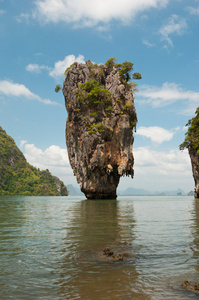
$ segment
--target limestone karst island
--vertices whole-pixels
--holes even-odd
[[[47,170],[42,171],[30,165],[26,160],[22,152],[18,148],[15,143],[13,139],[0,127],[0,195],[21,195],[23,196],[28,195],[45,196],[43,195],[54,196],[68,196],[68,191],[64,183],[54,176]]]
[[[196,111],[196,116],[189,120],[186,126],[188,126],[188,129],[185,135],[185,139],[183,143],[180,145],[180,149],[182,150],[186,148],[187,148],[190,156],[194,181],[195,183],[195,198],[199,198],[199,106]]]
[[[88,61],[84,64],[73,63],[65,72],[65,80],[62,88],[65,99],[65,103],[68,114],[66,126],[66,141],[70,163],[82,191],[88,199],[116,199],[116,190],[121,176],[127,175],[133,178],[134,172],[133,168],[134,160],[132,151],[133,137],[133,130],[136,126],[137,121],[137,117],[134,103],[133,90],[136,90],[136,84],[129,81],[131,77],[130,74],[133,69],[133,64],[129,62],[125,62],[122,64],[115,64],[116,58],[111,58],[103,65],[98,65]],[[133,79],[141,79],[140,73],[133,73]]]

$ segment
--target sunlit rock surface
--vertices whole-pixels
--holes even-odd
[[[132,146],[134,138],[132,132],[136,125],[137,120],[132,89],[129,83],[120,76],[119,71],[115,66],[96,65],[88,61],[84,64],[74,63],[66,72],[66,76],[63,87],[63,91],[68,117],[66,125],[66,141],[70,163],[82,191],[88,199],[116,199],[116,190],[121,176],[129,175],[133,178],[134,173],[133,168],[134,160],[132,150]]]

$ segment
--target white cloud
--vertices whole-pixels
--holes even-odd
[[[169,0],[125,0],[121,1],[109,0],[72,0],[36,0],[36,9],[34,13],[34,17],[39,19],[41,22],[46,23],[52,22],[57,23],[61,21],[66,23],[70,23],[83,26],[91,27],[100,23],[107,23],[113,20],[119,20],[125,23],[132,19],[139,13],[147,10],[153,8],[160,8],[164,7],[168,4]]]
[[[196,7],[188,7],[188,10],[190,14],[195,15],[199,15],[199,5],[198,7],[194,8]]]
[[[70,167],[68,158],[67,149],[63,149],[58,146],[54,145],[52,145],[43,151],[43,150],[37,147],[33,144],[28,144],[27,141],[22,140],[20,144],[20,148],[21,148],[25,156],[27,161],[32,165],[42,170],[49,169],[50,172],[54,175],[65,181],[67,184],[67,177],[70,176],[74,179],[73,173],[71,167]]]
[[[34,98],[34,94],[26,87],[23,84],[13,83],[10,81],[9,81],[3,80],[5,81],[0,81],[0,93],[1,93],[7,96],[24,96],[28,98]]]
[[[62,60],[56,61],[53,68],[51,68],[45,65],[32,64],[28,64],[26,67],[26,71],[33,73],[39,73],[43,70],[45,70],[49,71],[49,75],[55,79],[57,79],[56,80],[61,78],[64,77],[64,73],[67,68],[72,64],[75,62],[81,63],[85,63],[85,60],[83,55],[78,55],[76,58],[75,55],[72,54],[67,56]]]
[[[191,114],[195,113],[195,111],[198,105],[199,101],[199,92],[197,92],[190,90],[186,90],[182,88],[179,84],[166,82],[160,87],[155,86],[143,85],[140,88],[137,98],[139,97],[142,99],[137,103],[142,102],[148,103],[150,104],[154,107],[160,107],[169,105],[178,101],[183,101],[186,103],[187,107],[185,110],[181,109],[181,113],[187,114]]]
[[[20,97],[24,97],[31,100],[36,100],[45,104],[52,105],[57,105],[59,104],[55,102],[48,99],[44,99],[37,95],[31,92],[26,86],[22,84],[16,83],[10,82],[12,81],[2,80],[4,81],[0,81],[0,94],[7,96]]]
[[[154,47],[154,44],[149,42],[148,40],[143,40],[143,44],[147,46],[149,48]]]
[[[134,187],[141,188],[151,191],[160,191],[176,189],[180,188],[187,192],[194,189],[194,183],[192,175],[191,164],[187,149],[182,152],[177,149],[168,151],[167,152],[161,151],[154,151],[149,148],[139,147],[140,148],[134,148],[133,154],[134,152],[135,163],[134,168],[135,172],[134,179],[130,181],[130,179],[126,179],[126,185],[132,184]]]
[[[137,168],[137,172],[143,173],[146,172],[146,169],[151,169],[150,172],[155,172],[160,175],[165,175],[169,176],[172,174],[178,174],[182,172],[189,174],[191,169],[190,159],[187,151],[171,150],[167,152],[160,152],[156,151],[146,148],[136,148],[138,149],[134,149],[135,165],[136,170]]]
[[[20,144],[20,148],[24,148],[22,147],[28,142],[25,140],[21,140]]]
[[[193,189],[194,185],[192,175],[190,159],[187,150],[181,151],[177,149],[164,152],[155,151],[144,147],[140,147],[133,150],[135,161],[134,170],[135,168],[135,175],[133,180],[127,177],[121,179],[121,185],[123,185],[122,189],[133,184],[136,187],[151,190],[158,190],[183,188],[186,191]],[[49,169],[52,174],[57,176],[67,184],[71,183],[76,185],[76,179],[69,164],[67,150],[55,145],[52,145],[44,150],[41,149],[32,144],[27,143],[27,141],[21,141],[20,146],[28,162],[32,165],[42,170]]]
[[[173,43],[171,37],[170,39],[170,35],[182,35],[187,27],[187,24],[185,19],[184,18],[180,18],[179,16],[174,14],[169,18],[168,22],[161,27],[159,31],[162,40],[167,42],[170,46],[173,46]]]
[[[151,141],[159,144],[166,141],[170,141],[173,137],[174,133],[174,131],[170,131],[160,127],[156,126],[147,127],[141,126],[136,130],[136,134],[139,135],[146,137],[151,139]]]
[[[50,68],[48,66],[35,64],[30,64],[26,66],[26,71],[33,73],[39,73],[43,70],[49,70]]]
[[[155,151],[145,147],[134,148],[135,168],[139,168],[139,172],[145,172],[144,168],[145,169],[149,167],[154,167],[159,174],[165,174],[169,175],[170,170],[171,171],[182,171],[186,172],[187,168],[190,169],[190,159],[188,153],[188,151],[171,150],[166,152],[160,151]]]
[[[64,73],[67,68],[72,64],[75,62],[81,63],[85,63],[84,56],[82,55],[78,55],[80,56],[75,57],[75,55],[67,55],[62,61],[60,60],[54,64],[54,67],[49,73],[50,76],[56,79],[64,76]]]

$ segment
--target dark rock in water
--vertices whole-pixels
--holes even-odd
[[[195,184],[195,198],[199,198],[199,106],[196,111],[196,116],[189,120],[187,124],[185,125],[189,127],[187,133],[185,134],[186,136],[184,142],[180,145],[180,149],[182,150],[186,148],[188,149],[191,161],[193,176]]]
[[[113,255],[113,260],[114,262],[119,261],[123,261],[123,255],[119,253],[115,253],[117,254]]]
[[[70,163],[82,191],[88,199],[116,199],[116,190],[121,176],[127,175],[133,178],[134,172],[133,168],[134,160],[132,152],[133,137],[132,132],[136,125],[137,120],[132,91],[132,86],[127,82],[129,78],[129,71],[122,72],[127,69],[113,63],[102,65],[94,65],[90,60],[83,64],[74,63],[70,68],[66,70],[66,76],[63,87],[63,91],[68,117],[66,125],[66,141]]]
[[[111,249],[107,248],[106,247],[103,251],[103,254],[107,256],[112,256],[113,255],[113,251]]]
[[[185,280],[187,281],[185,281],[182,283],[182,287],[185,288],[185,289],[193,292],[199,294],[199,283],[196,283],[192,285],[189,281]]]
[[[122,261],[125,259],[123,258],[128,258],[130,257],[129,253],[125,252],[123,252],[125,248],[125,251],[127,247],[127,249],[132,245],[126,242],[125,242],[120,244],[115,248],[117,249],[112,250],[112,249],[108,247],[103,250],[103,255],[107,257],[107,258],[111,258],[113,262]],[[115,252],[113,251],[117,251],[116,253],[113,253]]]

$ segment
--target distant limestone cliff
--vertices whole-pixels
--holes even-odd
[[[192,166],[193,177],[195,182],[195,198],[199,198],[199,106],[196,111],[196,116],[189,120],[186,126],[188,126],[188,130],[185,135],[185,139],[183,143],[180,146],[181,151],[185,148],[187,148],[189,152],[190,157]]]
[[[133,139],[132,129],[136,127],[137,119],[132,89],[135,89],[136,84],[128,82],[130,78],[130,74],[133,64],[128,62],[121,64],[115,64],[115,59],[111,58],[105,65],[98,65],[88,61],[84,64],[75,63],[64,72],[66,76],[63,87],[63,91],[68,117],[66,125],[66,141],[70,163],[82,191],[88,199],[116,199],[116,190],[121,176],[127,175],[133,178],[134,172],[133,168],[134,160],[132,150]],[[140,79],[141,75],[138,72],[133,74],[134,79]]]
[[[68,196],[68,191],[64,183],[54,176],[47,170],[41,171],[27,163],[27,162],[22,152],[19,150],[14,141],[11,137],[7,135],[5,131],[0,126],[0,195],[34,195],[41,196],[45,195],[60,196]]]

